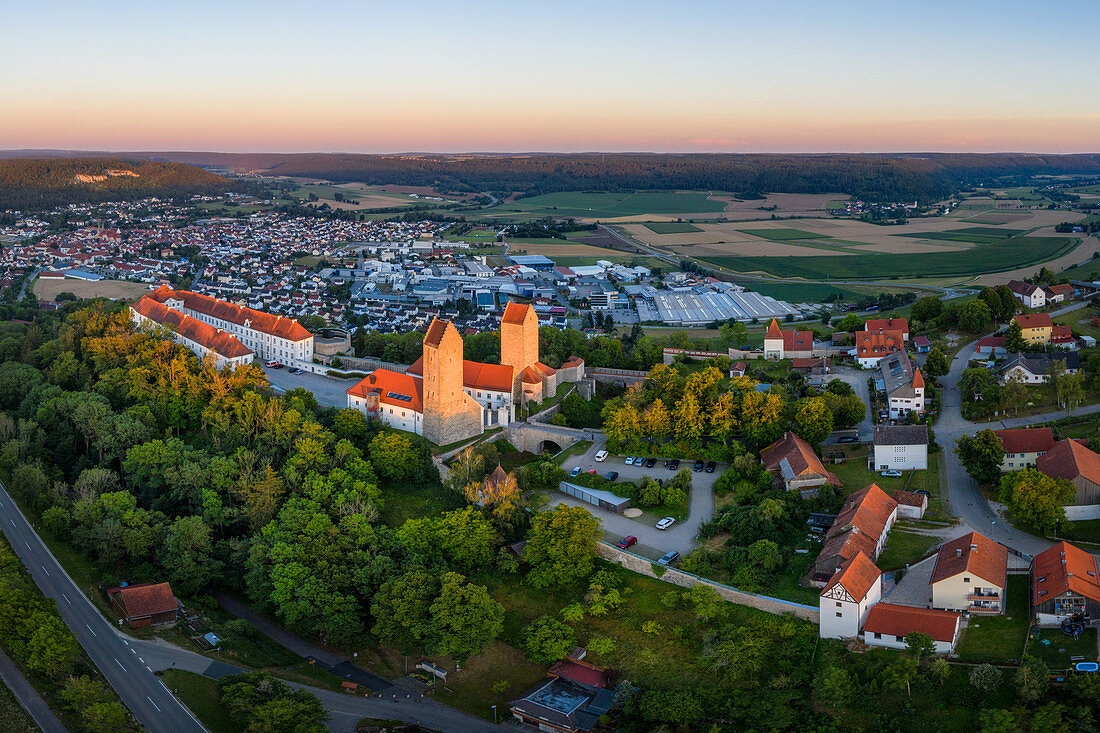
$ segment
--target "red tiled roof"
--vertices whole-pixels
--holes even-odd
[[[872,483],[866,487],[849,495],[845,500],[837,517],[827,534],[830,539],[853,528],[870,540],[871,551],[866,553],[869,557],[873,555],[878,540],[884,532],[890,517],[897,507],[897,502],[886,494],[876,484]]]
[[[109,595],[117,597],[128,617],[134,618],[163,613],[177,611],[178,605],[168,582],[154,584],[142,584],[108,590]]]
[[[925,381],[921,372],[919,368],[917,368],[914,373],[912,384],[914,389],[921,389],[925,388]]]
[[[900,332],[894,331],[862,331],[855,334],[856,340],[857,357],[863,357],[884,356],[904,349],[904,341]]]
[[[529,311],[531,310],[531,306],[510,301],[506,307],[502,319],[502,323],[507,323],[517,325],[523,324]]]
[[[1100,456],[1093,452],[1076,440],[1067,439],[1058,442],[1048,451],[1037,458],[1036,467],[1042,473],[1053,478],[1072,481],[1079,476],[1100,485]]]
[[[825,476],[830,475],[808,443],[792,432],[788,431],[783,437],[760,452],[761,460],[767,470],[776,470],[783,459],[787,459],[794,474],[799,475],[819,474]]]
[[[1000,440],[1005,452],[1010,454],[1021,453],[1039,453],[1049,451],[1054,445],[1052,429],[1048,427],[1030,428],[996,430],[992,431]]]
[[[1048,313],[1037,313],[1033,314],[1019,314],[1014,316],[1014,320],[1018,323],[1022,329],[1035,328],[1053,328],[1053,323]]]
[[[572,659],[562,659],[557,662],[548,670],[547,675],[562,677],[588,686],[602,689],[609,687],[609,676],[607,670]]]
[[[857,551],[855,555],[848,559],[836,572],[822,591],[821,596],[838,584],[857,602],[862,601],[875,583],[879,582],[881,572],[873,562],[861,551]]]
[[[819,366],[824,366],[826,363],[826,359],[822,357],[811,357],[807,358],[796,358],[792,359],[792,368],[813,368]]]
[[[463,360],[463,387],[485,389],[493,391],[508,392],[512,391],[514,368],[511,366],[488,364]],[[406,374],[417,377],[422,378],[423,374],[423,359],[422,357],[407,368]]]
[[[424,338],[424,343],[431,346],[437,346],[440,344],[447,327],[451,325],[449,321],[445,321],[434,317]]]
[[[364,398],[371,394],[378,394],[380,402],[396,406],[405,407],[417,412],[423,412],[422,380],[409,375],[385,369],[377,369],[345,391],[349,395]],[[400,399],[405,396],[410,399]]]
[[[902,637],[914,632],[922,632],[941,642],[950,642],[954,640],[960,616],[958,612],[904,606],[888,603],[878,603],[871,608],[864,626],[864,632],[886,634],[893,636]]]
[[[864,330],[869,331],[895,331],[904,334],[909,332],[909,325],[906,318],[886,318],[882,319],[868,319],[865,323]]]
[[[978,340],[977,345],[978,349],[997,347],[1004,347],[1006,341],[1006,337],[1000,336],[987,336]]]
[[[900,505],[919,507],[924,507],[927,502],[927,497],[922,494],[898,489],[892,492],[892,498]]]
[[[1067,325],[1054,325],[1052,329],[1051,340],[1054,343],[1068,343],[1073,341],[1074,339],[1071,328]]]
[[[777,321],[774,317],[769,324],[764,338],[781,338],[783,333]]]
[[[930,580],[932,584],[965,572],[980,578],[999,588],[1006,588],[1007,561],[1008,548],[974,531],[943,544],[938,553],[933,573]]]
[[[1070,296],[1075,295],[1076,291],[1073,285],[1066,283],[1062,283],[1062,284],[1048,285],[1043,288],[1048,294],[1057,295]]]
[[[170,326],[179,335],[212,351],[226,358],[233,358],[250,355],[254,352],[237,339],[234,335],[220,330],[206,323],[163,305],[147,296],[143,296],[130,306],[137,312],[161,325]]]
[[[148,296],[161,303],[171,298],[181,300],[188,309],[285,339],[299,341],[313,337],[311,333],[295,320],[236,305],[204,295],[184,290],[174,291],[163,285]]]
[[[1031,571],[1034,606],[1070,590],[1094,601],[1100,603],[1100,578],[1095,557],[1071,544],[1063,541],[1033,557]]]

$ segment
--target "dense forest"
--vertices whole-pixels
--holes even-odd
[[[229,180],[194,166],[180,163],[156,162],[101,158],[20,158],[16,159],[0,159],[0,209],[44,209],[63,204],[138,199],[148,197],[170,197],[197,193],[212,194],[220,193],[234,186]]]
[[[304,176],[372,184],[429,185],[457,191],[523,192],[528,195],[562,191],[588,190],[599,191],[700,189],[704,190],[803,193],[842,192],[869,201],[931,201],[941,199],[962,188],[999,181],[1015,182],[1033,175],[1100,174],[1100,155],[966,154],[940,153],[896,154],[684,154],[618,153],[491,155],[238,154],[191,152],[157,153],[126,153],[126,158],[169,161],[261,171],[285,176]]]

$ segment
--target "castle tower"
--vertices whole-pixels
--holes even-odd
[[[521,379],[525,370],[539,364],[539,333],[538,316],[530,305],[509,302],[502,317],[500,338],[501,352],[501,364],[513,367],[514,375],[513,399],[520,401],[522,388]]]
[[[433,319],[425,337],[423,348],[423,384],[424,436],[438,445],[446,445],[482,433],[482,407],[463,390],[463,340],[451,322]]]

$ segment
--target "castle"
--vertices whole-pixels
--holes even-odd
[[[515,420],[515,406],[540,401],[556,394],[559,384],[578,381],[584,377],[584,362],[575,356],[555,370],[539,362],[538,317],[531,305],[508,303],[501,324],[501,364],[489,364],[464,360],[462,338],[450,321],[433,319],[424,340],[422,357],[403,373],[385,369],[375,370],[347,391],[349,406],[396,428],[422,435],[437,445],[445,445],[476,436],[486,429],[507,425]]]

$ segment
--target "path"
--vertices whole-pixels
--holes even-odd
[[[0,678],[21,705],[30,715],[43,733],[66,733],[67,730],[48,705],[16,666],[4,652],[0,649]]]

